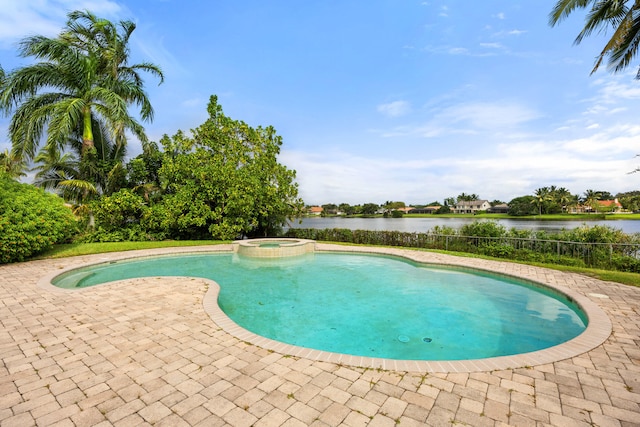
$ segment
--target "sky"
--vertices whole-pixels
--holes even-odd
[[[216,94],[226,115],[255,127],[272,125],[283,139],[279,162],[296,171],[300,195],[307,204],[344,203],[355,204],[403,201],[408,204],[425,204],[463,193],[479,195],[481,199],[509,201],[551,184],[581,195],[588,189],[616,193],[640,189],[640,173],[628,174],[640,165],[640,123],[636,116],[640,99],[640,81],[634,79],[638,67],[613,75],[604,68],[591,75],[593,64],[608,36],[596,33],[578,45],[572,43],[584,24],[585,11],[579,10],[553,28],[547,21],[555,0],[486,0],[481,2],[458,0],[188,0],[0,0],[0,63],[6,72],[31,62],[17,56],[17,41],[30,34],[56,36],[65,25],[67,12],[83,8],[112,21],[131,20],[138,25],[131,38],[131,63],[150,61],[162,67],[166,81],[160,85],[155,77],[146,74],[145,87],[156,113],[153,122],[144,125],[151,140],[196,128],[207,119],[206,107],[210,96]],[[10,147],[7,131],[9,119],[0,116],[0,151]],[[140,144],[132,139],[128,151],[130,158],[140,153]]]

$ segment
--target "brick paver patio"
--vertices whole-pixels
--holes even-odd
[[[336,426],[416,426],[420,425],[521,426],[640,426],[640,289],[576,275],[516,264],[452,257],[424,252],[420,254],[426,261],[456,263],[530,278],[571,289],[601,307],[612,322],[612,333],[603,344],[583,354],[555,362],[500,370],[469,372],[424,372],[367,368],[300,357],[260,347],[230,334],[213,321],[203,304],[211,283],[199,278],[154,278],[136,279],[74,291],[64,291],[41,285],[43,281],[65,268],[131,256],[135,253],[105,254],[54,260],[45,260],[0,266],[0,426],[127,426],[132,425],[183,426]],[[139,251],[134,255],[165,253],[169,250]],[[207,250],[230,250],[225,244]],[[204,250],[200,247],[170,251]]]

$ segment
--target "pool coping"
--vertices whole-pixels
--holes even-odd
[[[398,256],[416,262],[434,265],[445,265],[482,270],[522,279],[548,287],[569,296],[586,314],[589,322],[585,331],[578,336],[566,342],[546,349],[516,355],[479,359],[430,361],[375,358],[327,352],[283,343],[253,333],[241,327],[231,320],[220,308],[217,302],[220,287],[214,280],[200,278],[210,284],[203,298],[203,307],[213,322],[226,332],[240,340],[274,352],[313,360],[366,368],[400,371],[436,373],[464,373],[530,367],[568,359],[587,352],[601,345],[612,333],[612,323],[608,316],[599,306],[584,295],[568,288],[551,283],[544,283],[524,274],[506,273],[499,268],[505,263],[498,261],[482,260],[483,267],[477,266],[477,259],[438,254],[435,258],[433,252],[381,247],[349,246],[321,243],[316,243],[316,252],[343,252]],[[176,253],[221,252],[233,252],[231,245],[170,248],[160,250],[124,252],[105,254],[96,259],[96,264],[112,261]],[[60,270],[39,279],[38,286],[51,290],[63,292],[82,292],[91,291],[92,287],[80,289],[65,289],[56,287],[50,283],[53,278],[65,272],[80,267],[75,265]]]

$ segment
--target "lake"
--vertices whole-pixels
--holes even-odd
[[[380,230],[410,232],[426,232],[437,226],[445,226],[457,229],[476,220],[468,217],[462,218],[441,217],[437,216],[426,218],[414,218],[406,217],[400,218],[360,218],[330,217],[304,217],[301,223],[295,222],[291,224],[291,228],[303,228],[326,229],[338,228],[356,230]],[[596,225],[604,225],[621,230],[626,234],[640,233],[640,220],[601,220],[585,221],[579,220],[571,221],[508,219],[497,219],[498,222],[507,228],[541,230],[552,232],[579,227],[584,224],[591,226]]]

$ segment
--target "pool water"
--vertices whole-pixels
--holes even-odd
[[[84,287],[121,279],[149,276],[194,276],[212,279],[220,285],[219,306],[234,322],[251,332],[292,345],[345,354],[404,360],[466,360],[517,354],[548,348],[576,337],[586,328],[586,317],[576,305],[556,291],[513,279],[474,270],[427,266],[398,258],[356,254],[317,253],[279,259],[258,259],[229,254],[197,254],[150,258],[112,263],[67,272],[52,281],[59,287]]]

